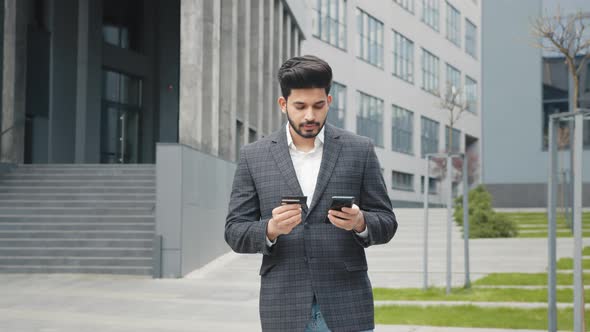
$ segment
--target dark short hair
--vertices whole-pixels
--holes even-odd
[[[291,89],[318,88],[324,88],[327,96],[329,93],[332,82],[332,70],[326,61],[312,55],[305,55],[298,57],[294,57],[284,62],[278,72],[278,78],[283,96],[286,100],[291,93]]]

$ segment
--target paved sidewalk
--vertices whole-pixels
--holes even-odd
[[[182,279],[155,279],[133,276],[65,274],[0,274],[0,332],[123,332],[239,331],[243,332],[260,331],[258,311],[260,255],[241,255],[230,253]],[[401,209],[396,210],[400,223],[399,232],[390,244],[368,248],[369,273],[374,287],[422,287],[422,275],[421,210]],[[471,270],[473,279],[495,272],[545,272],[547,264],[547,239],[497,239],[493,240],[471,240]],[[444,211],[434,210],[431,218],[430,249],[429,253],[430,285],[442,287],[445,281],[445,263]],[[453,285],[463,285],[463,245],[458,230],[453,231]],[[375,331],[394,332],[460,332],[473,331],[498,332],[506,330],[490,330],[401,326],[378,326]],[[570,257],[573,250],[572,240],[559,238],[558,243],[558,257]]]

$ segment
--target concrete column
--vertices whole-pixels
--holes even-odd
[[[273,114],[273,118],[274,128],[277,129],[282,125],[282,120],[280,108],[278,107],[277,102],[278,98],[282,95],[277,75],[278,75],[278,71],[283,62],[283,57],[282,53],[283,49],[282,45],[283,31],[284,5],[282,0],[276,0],[274,26],[274,30],[273,47],[274,45],[273,57],[276,61],[273,70],[273,83],[275,94],[274,92],[273,105],[274,109]]]
[[[242,122],[244,130],[239,141],[244,142],[248,142],[248,130],[250,113],[249,109],[250,105],[250,38],[251,34],[250,30],[251,26],[250,18],[251,12],[251,5],[250,0],[238,0],[238,54],[241,54],[238,58],[238,90],[237,97],[241,105],[244,106],[238,108],[236,116]],[[239,151],[236,151],[236,159],[237,159]]]
[[[250,112],[249,125],[255,127],[257,132],[257,137],[261,136],[263,129],[262,122],[264,102],[263,95],[263,78],[264,36],[263,32],[264,16],[264,10],[263,1],[256,0],[251,2],[252,6],[251,15],[250,45],[251,49],[250,62],[250,90],[251,94],[250,105]]]
[[[297,26],[293,25],[292,28],[292,36],[291,43],[292,41],[291,50],[291,57],[298,56],[300,55],[300,47],[299,49],[300,43],[300,36],[299,31]]]
[[[264,96],[263,119],[263,132],[267,134],[271,133],[274,128],[272,120],[276,109],[276,105],[273,101],[274,94],[273,77],[275,63],[273,55],[274,47],[274,8],[275,0],[264,1],[264,38],[265,42],[264,55],[264,75],[263,84]]]
[[[100,163],[100,128],[97,124],[101,123],[101,106],[102,78],[101,65],[102,43],[102,7],[101,2],[86,0],[80,0],[78,4],[77,64],[76,116],[75,135],[75,163]]]
[[[204,13],[202,4],[208,0],[196,0],[192,1],[180,1],[180,48],[179,113],[179,143],[185,144],[199,150],[202,134],[202,126],[203,120],[201,111],[203,96],[203,60],[204,56],[203,47]]]
[[[4,0],[4,6],[3,37],[2,110],[1,131],[0,162],[13,163],[22,163],[24,159],[24,136],[26,92],[26,73],[27,37],[26,33],[27,23],[26,19],[27,7],[27,1],[11,0]]]
[[[223,64],[220,68],[220,86],[219,103],[220,107],[219,122],[219,156],[227,160],[234,160],[235,152],[236,138],[234,134],[236,130],[237,93],[238,77],[238,64],[236,60],[239,56],[237,51],[238,41],[238,0],[221,0],[221,63]]]
[[[284,17],[283,32],[283,40],[282,38],[283,44],[283,62],[291,58],[291,50],[292,26],[290,14],[286,12]]]
[[[76,111],[77,73],[78,66],[77,49],[78,35],[77,31],[78,23],[78,1],[72,0],[53,0],[51,7],[51,21],[50,78],[48,139],[48,163],[73,163],[75,159],[76,119]]]
[[[204,53],[203,62],[203,68],[202,83],[203,93],[202,106],[199,111],[202,113],[202,125],[199,129],[202,131],[201,142],[201,149],[204,151],[216,156],[218,155],[219,129],[219,103],[220,59],[220,42],[221,6],[219,1],[203,1],[204,18],[203,27],[204,40],[203,47],[198,51]]]
[[[283,48],[282,54],[283,58],[283,62],[291,58],[291,39],[292,35],[291,30],[292,28],[291,17],[288,11],[284,12],[283,29],[283,36],[282,40]],[[287,122],[287,118],[285,114],[281,113],[281,122]]]

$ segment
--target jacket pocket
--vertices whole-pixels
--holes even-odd
[[[350,272],[357,271],[367,271],[368,267],[366,262],[362,260],[351,260],[349,261],[345,260],[344,263],[346,267],[346,270]]]

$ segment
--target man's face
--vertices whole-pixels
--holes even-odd
[[[286,114],[290,125],[297,134],[304,138],[313,138],[319,134],[325,123],[329,106],[332,101],[332,95],[326,95],[325,88],[309,88],[305,89],[292,89],[287,101],[282,97],[279,98],[279,102],[282,112]]]

